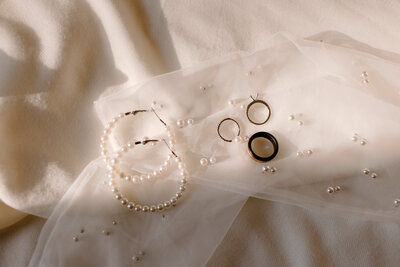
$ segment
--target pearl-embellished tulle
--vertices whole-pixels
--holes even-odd
[[[66,266],[125,266],[140,261],[141,266],[203,266],[223,237],[248,196],[252,196],[331,212],[336,214],[363,216],[373,219],[400,221],[400,149],[398,149],[400,128],[400,56],[375,49],[336,33],[325,33],[306,40],[294,40],[285,35],[276,35],[264,50],[252,54],[238,53],[191,68],[160,76],[130,88],[120,90],[99,99],[94,105],[104,125],[119,113],[139,109],[146,109],[157,103],[157,112],[167,123],[175,128],[177,154],[183,159],[190,174],[190,185],[178,205],[162,213],[135,213],[120,205],[103,181],[108,179],[105,164],[100,158],[89,164],[60,202],[42,231],[38,245],[31,262],[31,266],[49,266],[61,263]],[[171,168],[164,179],[138,184],[126,182],[125,192],[143,202],[159,201],[169,198],[180,178],[178,168]],[[279,141],[279,153],[273,161],[263,164],[253,161],[246,151],[246,137],[258,131],[271,132]],[[113,147],[125,144],[133,136],[159,137],[163,132],[158,121],[139,120],[126,123],[118,132]],[[158,145],[153,148],[142,148],[131,155],[132,169],[143,172],[163,163],[167,151]],[[251,102],[250,96],[258,93],[260,99],[267,102],[271,109],[271,117],[265,125],[257,126],[248,122],[243,106]],[[220,139],[216,130],[219,122],[226,117],[237,119],[241,129],[240,137],[230,144]],[[275,170],[273,175],[266,171],[268,166]],[[102,234],[103,230],[109,231],[109,235]],[[78,233],[83,226],[86,232]]]

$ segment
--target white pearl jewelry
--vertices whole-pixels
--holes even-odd
[[[311,156],[313,152],[310,148],[309,150],[306,151],[306,154],[309,156]]]
[[[377,174],[376,173],[372,173],[371,176],[371,178],[375,179],[376,177],[377,179]]]
[[[370,172],[370,170],[368,169],[364,169],[363,172],[363,174],[368,175]]]
[[[242,104],[241,103],[240,107],[243,111],[244,110],[246,109],[246,105]]]
[[[297,122],[298,126],[302,126],[304,123],[304,122],[300,120],[300,121]]]
[[[120,201],[121,205],[126,206],[130,212],[134,210],[140,212],[152,212],[161,211],[175,205],[178,199],[179,199],[183,196],[183,192],[186,190],[186,186],[188,182],[187,179],[188,173],[186,169],[186,166],[179,157],[176,156],[174,161],[177,163],[180,170],[181,179],[178,184],[179,188],[175,195],[168,200],[158,204],[150,205],[143,205],[135,203],[129,200],[122,195],[119,191],[118,187],[115,185],[114,178],[110,179],[112,185],[111,189],[115,194],[115,198]],[[116,170],[110,171],[112,172]],[[156,172],[159,173],[160,171]],[[114,176],[116,175],[111,175]]]
[[[327,193],[330,194],[334,193],[335,191],[333,187],[328,187],[326,190]]]
[[[400,199],[395,199],[393,202],[396,207],[398,207],[400,204]]]
[[[268,172],[270,170],[270,166],[263,166],[262,169],[263,172]]]
[[[218,160],[214,157],[210,157],[209,161],[211,165],[212,164],[215,164],[217,161]]]
[[[294,120],[295,118],[295,116],[291,114],[291,115],[288,116],[288,120]]]
[[[303,155],[304,154],[300,151],[299,150],[296,154],[297,157],[302,157]]]
[[[229,100],[228,103],[230,105],[235,105],[236,101],[234,100]]]
[[[343,189],[339,186],[335,186],[334,189],[335,192],[338,192],[342,190]]]
[[[129,112],[125,113],[121,113],[117,116],[112,119],[107,125],[105,132],[107,129],[108,134],[102,136],[100,145],[102,157],[104,155],[104,159],[107,164],[107,168],[111,171],[110,175],[115,172],[119,176],[127,181],[131,181],[135,183],[140,182],[146,181],[151,179],[153,171],[146,173],[140,175],[145,175],[141,178],[135,176],[123,174],[123,173],[119,168],[119,159],[128,151],[136,146],[136,143],[145,144],[149,141],[149,137],[143,137],[142,142],[137,142],[131,141],[126,144],[126,146],[122,146],[118,152],[113,156],[111,157],[106,149],[108,145],[109,135],[111,133],[111,129],[116,127],[116,126],[121,119],[130,115],[135,116],[136,112]],[[170,126],[166,125],[161,119],[161,121],[165,126],[165,130],[168,137],[168,142],[171,150],[175,149],[174,148],[175,142],[175,135]],[[162,166],[168,167],[171,159],[169,156]],[[157,144],[156,140],[153,142],[149,142],[152,144]],[[153,109],[152,111],[160,119]],[[150,177],[150,179],[147,178]]]
[[[362,146],[366,145],[366,141],[365,140],[361,140],[360,143]]]
[[[354,142],[356,142],[358,140],[357,136],[354,136],[350,139]]]
[[[79,241],[78,237],[74,236],[73,237],[73,241],[78,242]]]
[[[207,158],[201,158],[200,160],[200,164],[203,166],[207,166],[208,165],[208,161]]]
[[[188,119],[187,122],[188,125],[193,125],[194,124],[194,120],[192,119]]]
[[[242,141],[242,137],[241,136],[237,136],[234,138],[234,142],[237,143],[241,143]]]
[[[110,235],[110,232],[106,230],[102,230],[102,233],[105,235]]]
[[[181,127],[185,126],[185,121],[183,120],[177,120],[176,124],[177,124],[178,127]]]

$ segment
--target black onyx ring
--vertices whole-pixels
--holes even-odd
[[[275,137],[271,134],[267,132],[257,132],[250,137],[248,141],[248,151],[251,157],[256,161],[262,162],[266,162],[272,160],[277,155],[279,148],[278,142]],[[271,144],[272,142],[273,150],[272,154],[266,157],[261,156],[256,154],[253,149],[252,145],[255,140],[260,138],[261,139],[267,139]]]

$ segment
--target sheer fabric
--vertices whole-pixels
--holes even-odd
[[[251,54],[239,53],[190,68],[159,76],[131,88],[111,90],[102,96],[95,104],[96,111],[104,125],[119,113],[154,106],[162,119],[174,127],[177,135],[177,152],[184,160],[190,172],[189,191],[176,206],[161,214],[133,214],[115,200],[107,185],[102,184],[106,177],[105,164],[99,159],[89,164],[60,202],[46,224],[30,266],[95,266],[128,265],[139,259],[144,266],[184,266],[205,264],[221,240],[248,196],[283,202],[301,206],[327,210],[335,214],[363,216],[373,219],[399,221],[399,209],[392,202],[400,196],[400,153],[397,147],[400,134],[400,82],[395,78],[400,76],[400,56],[371,48],[336,33],[325,33],[306,40],[294,40],[287,34],[274,36],[266,48]],[[265,165],[254,161],[248,156],[246,143],[227,143],[219,138],[216,130],[220,121],[229,116],[239,122],[243,138],[259,131],[271,132],[277,139],[281,148],[276,158]],[[177,169],[174,164],[167,175],[153,184],[137,185],[119,181],[132,198],[142,201],[158,201],[171,194],[178,178]],[[154,118],[144,116],[124,121],[118,128],[113,145],[115,150],[130,140],[144,137],[163,138],[163,133]],[[159,165],[167,150],[160,144],[152,148],[135,150],[125,159],[133,170],[148,170]],[[258,126],[250,123],[246,117],[245,108],[256,95],[271,106],[271,118],[266,124]],[[206,166],[199,165],[200,158],[216,157],[216,163]],[[174,126],[179,119],[194,119],[194,124],[181,127]],[[268,165],[277,169],[274,174],[262,172],[262,167]],[[328,195],[326,188],[340,186],[342,190]],[[311,155],[296,153],[311,150]],[[371,171],[367,176],[363,171],[366,167]],[[73,241],[72,236],[78,237],[78,242]],[[370,176],[376,172],[376,179]],[[103,229],[110,235],[102,234]]]

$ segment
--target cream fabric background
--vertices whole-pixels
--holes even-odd
[[[262,48],[273,32],[286,31],[303,38],[326,30],[336,30],[360,41],[384,50],[400,52],[400,41],[399,26],[400,5],[398,1],[227,1],[82,1],[19,1],[0,1],[0,106],[2,113],[0,120],[0,199],[14,208],[42,217],[47,217],[56,202],[87,163],[98,155],[98,138],[101,132],[93,108],[93,101],[110,86],[127,86],[155,75],[195,64],[200,61],[240,50],[250,51]],[[302,210],[275,203],[266,204],[253,199],[240,214],[229,234],[210,263],[228,265],[230,259],[240,265],[251,262],[256,266],[268,260],[264,254],[253,250],[246,250],[241,258],[235,258],[241,253],[225,254],[242,251],[246,246],[234,240],[247,240],[256,244],[255,236],[279,231],[281,221],[310,220],[310,225],[304,222],[298,242],[313,251],[312,246],[301,241],[316,234],[310,228],[314,223],[330,236],[341,238],[352,244],[343,234],[353,229],[366,245],[352,247],[368,259],[377,243],[382,251],[380,260],[393,265],[399,261],[399,257],[390,253],[392,246],[398,247],[398,241],[389,238],[399,234],[397,226],[364,222],[368,227],[356,227],[361,222],[331,217],[332,224]],[[305,266],[314,265],[313,260],[316,254],[307,254],[302,258],[296,257],[290,240],[293,233],[287,232],[276,238],[276,251],[267,247],[268,255],[285,255],[280,258],[292,266],[296,265],[296,258]],[[316,253],[335,261],[333,251],[344,248],[334,241],[332,247]],[[270,229],[235,226],[239,224],[246,225],[246,220],[251,224],[262,219]],[[2,251],[14,251],[12,245],[11,238],[1,238]],[[260,206],[261,218],[247,211],[252,209],[251,204]],[[0,215],[10,223],[11,214],[4,210]],[[271,209],[285,211],[268,217]],[[343,250],[342,259],[352,259]],[[376,264],[372,261],[365,261],[372,266]],[[25,238],[31,238],[28,233]]]

